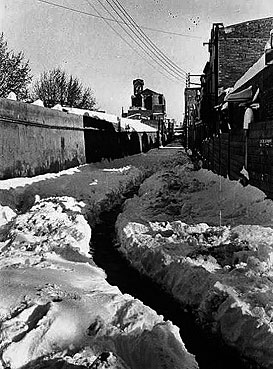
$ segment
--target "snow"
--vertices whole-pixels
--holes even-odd
[[[12,220],[16,215],[16,214],[10,207],[6,206],[1,206],[0,204],[0,227],[5,224]]]
[[[1,329],[1,339],[4,346],[2,358],[3,362],[13,368],[18,368],[44,356],[49,358],[56,353],[62,356],[67,352],[88,347],[92,352],[94,361],[100,353],[107,351],[111,352],[127,361],[127,365],[137,368],[197,368],[193,358],[186,352],[177,330],[170,322],[166,322],[152,310],[128,295],[122,295],[120,291],[106,282],[104,272],[96,267],[89,254],[89,245],[91,230],[80,211],[82,206],[73,199],[65,197],[59,198],[42,199],[27,212],[16,217],[6,237],[10,241],[2,251],[0,260],[2,285],[1,296],[1,314],[3,323]],[[164,354],[160,357],[150,357],[158,351]],[[149,338],[149,349],[143,350]],[[132,341],[136,341],[133,347],[129,346]]]
[[[139,132],[151,132],[156,133],[157,131],[158,130],[153,127],[152,127],[147,124],[143,123],[139,120],[135,119],[123,118],[122,117],[120,121],[121,123],[121,127],[124,129],[129,129],[130,132],[134,131]]]
[[[80,167],[76,167],[67,169],[59,172],[57,173],[49,173],[32,177],[22,177],[9,179],[0,181],[0,190],[8,190],[12,188],[22,187],[33,184],[34,183],[51,179],[57,178],[64,175],[72,175],[75,173],[80,172]]]
[[[30,104],[36,105],[42,107],[44,107],[44,104],[42,100],[40,99],[38,99],[36,100]]]
[[[89,244],[92,233],[90,226],[96,224],[101,211],[108,208],[131,186],[140,182],[146,170],[156,172],[141,185],[138,195],[126,202],[116,224],[121,252],[139,271],[153,279],[178,300],[182,307],[191,308],[201,325],[208,326],[247,359],[253,360],[264,368],[272,368],[273,316],[273,205],[261,190],[250,186],[242,187],[240,183],[223,178],[204,169],[195,172],[182,150],[166,148],[116,161],[82,166],[56,174],[0,181],[0,278],[1,282],[0,301],[2,364],[13,369],[28,365],[46,365],[50,368],[69,364],[92,368],[103,365],[113,368],[158,368],[197,368],[194,357],[187,352],[179,335],[178,328],[138,300],[129,295],[121,293],[117,287],[108,284],[105,272],[96,266],[90,253]]]
[[[117,172],[122,173],[127,171],[130,170],[131,166],[130,165],[122,168],[109,168],[103,169],[103,171],[110,172]]]
[[[272,283],[273,269],[273,222],[273,204],[262,191],[251,186],[243,187],[237,182],[223,178],[204,169],[195,172],[191,166],[187,164],[168,168],[154,174],[141,185],[138,196],[126,201],[123,211],[119,216],[116,225],[120,246],[119,250],[137,270],[151,278],[165,290],[169,292],[182,306],[193,311],[200,323],[220,335],[225,343],[235,348],[245,359],[253,360],[264,368],[271,368],[273,364],[272,346],[273,338],[273,287]]]
[[[89,184],[90,186],[97,185],[98,184],[98,180],[96,179],[90,183]]]
[[[65,108],[68,113],[70,113],[80,115],[87,115],[91,117],[96,118],[107,121],[108,122],[115,123],[113,124],[118,125],[120,123],[121,128],[125,130],[128,129],[130,133],[131,132],[133,131],[140,132],[157,132],[157,129],[154,128],[146,124],[145,124],[138,120],[126,118],[122,118],[115,115],[102,112],[88,110],[75,108]]]
[[[117,124],[118,122],[117,116],[103,112],[96,111],[85,109],[73,108],[65,107],[65,109],[68,113],[72,114],[81,115],[87,115],[91,117],[96,118],[103,120],[105,120],[109,122]]]
[[[62,111],[63,109],[63,108],[60,104],[56,104],[53,108],[52,106],[52,109]]]
[[[0,231],[0,278],[1,282],[0,299],[0,309],[1,323],[0,336],[2,353],[1,365],[12,369],[19,368],[25,365],[35,367],[46,366],[50,368],[72,365],[93,368],[143,369],[147,368],[194,369],[198,367],[193,355],[188,353],[179,335],[178,328],[138,300],[127,294],[122,294],[117,287],[110,285],[106,280],[106,273],[95,264],[88,248],[92,232],[89,224],[95,224],[101,211],[131,186],[143,177],[142,171],[130,165],[122,165],[119,161],[109,164],[111,171],[104,171],[99,165],[83,166],[54,175],[47,175],[31,178],[14,179],[0,182],[0,197],[3,222]],[[166,159],[166,152],[151,154],[154,161],[160,165],[160,157]],[[100,186],[89,186],[96,181]],[[140,155],[131,160],[140,160]],[[16,209],[19,203],[20,211]]]
[[[7,99],[14,100],[12,101],[17,101],[17,97],[15,93],[12,91],[10,92],[9,93],[7,97]]]
[[[265,68],[269,67],[265,65],[265,55],[263,54],[261,58],[251,67],[250,67],[244,75],[236,82],[232,91],[232,93],[236,92],[238,89],[251,79]]]

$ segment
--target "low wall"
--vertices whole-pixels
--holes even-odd
[[[98,119],[100,130],[93,127],[84,127],[84,120],[82,116],[59,111],[21,102],[0,98],[0,127],[1,131],[0,142],[0,180],[15,177],[32,176],[52,172],[56,172],[85,163],[96,162],[106,158],[110,160],[120,157],[145,152],[159,145],[158,132],[116,132],[114,127],[107,131]]]
[[[85,163],[85,149],[82,117],[34,105],[0,98],[0,127],[1,131],[0,142],[0,179],[23,176],[31,176],[49,172],[55,172]]]
[[[141,150],[142,152],[146,152],[153,148],[160,146],[159,145],[159,143],[158,132],[147,132],[142,133],[139,133],[139,137],[141,144]]]
[[[86,159],[87,163],[96,162],[106,159],[111,160],[125,156],[137,154],[141,152],[146,152],[153,148],[158,147],[158,133],[156,132],[121,132],[102,130],[94,130],[85,128],[84,134],[86,153]]]

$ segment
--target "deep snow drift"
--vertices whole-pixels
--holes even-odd
[[[198,367],[193,356],[187,352],[179,335],[178,328],[131,296],[120,292],[118,288],[110,285],[106,280],[105,272],[95,265],[89,252],[89,245],[91,230],[86,219],[93,225],[97,223],[101,211],[110,206],[129,188],[143,178],[143,171],[130,165],[131,158],[126,166],[102,168],[94,166],[84,166],[56,175],[47,175],[32,179],[17,179],[0,182],[1,215],[0,240],[0,315],[1,319],[0,338],[1,345],[0,368],[74,368],[146,368],[193,369]],[[156,165],[163,165],[164,160],[172,159],[169,154],[160,153],[156,156],[153,151],[148,159]]]
[[[190,165],[177,165],[176,167],[162,170],[149,178],[141,185],[138,196],[126,201],[123,212],[118,218],[116,225],[121,245],[120,252],[142,273],[150,277],[175,297],[182,307],[189,309],[196,315],[201,325],[220,335],[225,343],[239,351],[242,357],[264,368],[273,368],[273,246],[273,208],[272,200],[267,200],[264,193],[251,186],[243,187],[238,183],[220,177],[206,170],[193,171]]]

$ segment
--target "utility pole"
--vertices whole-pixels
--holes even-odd
[[[213,40],[211,40],[214,46],[214,61],[213,66],[214,82],[214,86],[215,92],[214,103],[216,107],[218,104],[218,96],[219,76],[219,28],[222,27],[223,27],[223,23],[213,23]]]
[[[201,88],[201,83],[191,82],[191,77],[200,77],[204,75],[202,74],[193,74],[187,73],[186,80],[186,88],[190,88],[192,84],[193,85],[200,86]]]
[[[190,73],[187,73],[186,76],[186,88],[189,88],[190,86]]]
[[[186,75],[186,79],[185,98],[185,114],[184,119],[185,125],[186,145],[186,150],[188,149],[189,143],[189,135],[190,115],[190,107],[189,102],[188,100],[190,95],[189,95],[191,91],[188,91],[192,89],[194,90],[199,88],[195,87],[197,88],[191,88],[191,85],[194,85],[199,87],[200,89],[201,87],[201,83],[196,83],[191,81],[191,77],[200,77],[204,74],[193,74],[187,73]]]

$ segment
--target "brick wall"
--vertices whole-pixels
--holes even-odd
[[[259,87],[259,94],[257,102],[259,102],[260,107],[256,112],[255,110],[256,117],[255,121],[262,121],[273,120],[273,66],[269,65],[263,69],[239,88],[239,90],[242,90],[252,86],[253,91],[256,92]]]
[[[273,17],[267,18],[249,21],[233,25],[220,29],[219,34],[219,87],[232,87],[237,80],[260,58],[264,51],[265,45],[269,38],[270,29],[273,29]]]

